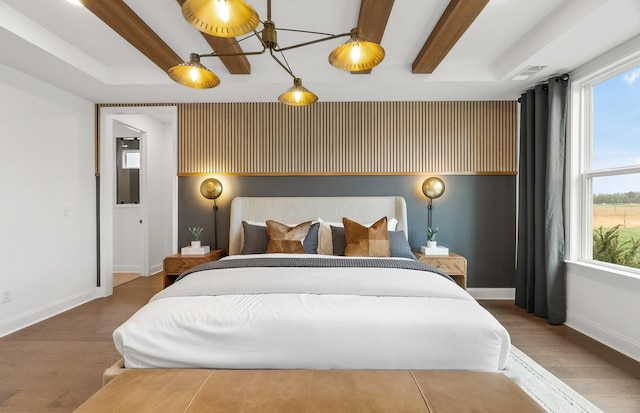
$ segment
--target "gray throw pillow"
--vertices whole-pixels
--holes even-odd
[[[404,231],[389,231],[390,251],[390,256],[395,257],[400,257],[407,258],[415,260],[417,259],[413,253],[406,237]]]
[[[267,231],[266,226],[254,225],[250,224],[245,221],[242,222],[244,233],[244,242],[242,250],[242,255],[253,254],[262,254],[266,252],[269,240],[269,237]]]

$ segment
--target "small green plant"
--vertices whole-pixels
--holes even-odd
[[[188,227],[189,232],[191,233],[194,241],[198,241],[201,233],[203,230],[203,228],[201,227]]]
[[[620,242],[619,237],[620,224],[610,229],[606,230],[600,227],[594,231],[593,238],[593,259],[595,260],[617,264],[636,268],[640,268],[640,240],[631,239],[624,242]]]
[[[428,227],[426,231],[428,241],[435,241],[436,239],[437,233],[439,228],[436,227],[435,229],[430,227]]]

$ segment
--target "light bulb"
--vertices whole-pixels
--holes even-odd
[[[229,7],[226,0],[219,0],[215,2],[216,13],[224,23],[228,23],[230,16],[230,12]]]
[[[356,43],[351,49],[350,56],[351,60],[354,64],[359,62],[361,56],[361,52],[359,43]]]
[[[299,91],[295,91],[294,94],[294,98],[296,102],[300,102],[302,95],[303,94]]]
[[[198,70],[196,67],[192,67],[189,72],[190,77],[193,82],[195,82],[198,80],[199,76]]]

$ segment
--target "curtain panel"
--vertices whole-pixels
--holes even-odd
[[[520,99],[521,111],[518,190],[518,222],[516,284],[516,305],[547,319],[550,324],[563,324],[566,319],[566,282],[564,256],[565,247],[564,226],[565,160],[566,119],[568,84],[568,75],[550,78],[548,82],[523,93]]]

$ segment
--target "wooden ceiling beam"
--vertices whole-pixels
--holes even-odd
[[[361,0],[358,23],[357,27],[360,29],[362,37],[372,42],[381,43],[386,26],[395,0]],[[365,70],[367,71],[351,72],[353,74],[369,74],[372,70]]]
[[[81,4],[105,23],[159,67],[166,72],[169,68],[182,63],[184,61],[122,0],[81,0]]]
[[[431,74],[437,67],[477,17],[490,0],[451,0],[449,4],[417,56],[412,65],[412,74],[423,73]]]
[[[213,50],[217,52],[234,53],[242,53],[243,51],[235,38],[225,38],[213,36],[201,32],[202,35]],[[231,74],[250,74],[251,70],[250,64],[246,56],[240,55],[236,56],[220,56],[218,57]],[[177,0],[181,7],[186,0]]]

